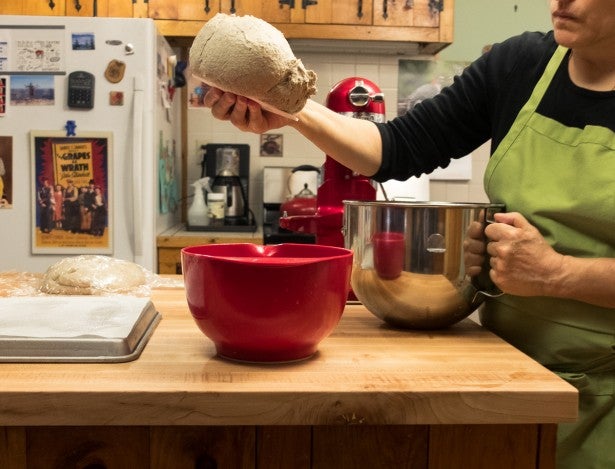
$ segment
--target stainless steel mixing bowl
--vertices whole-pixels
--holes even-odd
[[[373,314],[395,327],[418,329],[434,329],[447,327],[469,316],[484,299],[484,295],[496,296],[499,292],[488,280],[488,268],[484,264],[479,276],[469,277],[464,259],[464,243],[471,225],[479,226],[480,240],[486,242],[483,232],[484,226],[492,220],[493,214],[504,210],[504,205],[483,203],[344,201],[344,231],[345,247],[353,250],[354,256],[351,281],[352,289],[357,298]]]

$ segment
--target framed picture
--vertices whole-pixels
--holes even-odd
[[[13,172],[13,161],[12,136],[0,136],[0,209],[8,209],[12,208],[13,200],[12,190],[13,184],[13,180],[12,176]]]
[[[283,157],[283,134],[260,134],[260,156],[266,156]]]
[[[112,133],[94,132],[70,138],[61,133],[38,131],[31,131],[32,170],[32,207],[31,214],[32,254],[111,254],[113,250],[112,175]]]

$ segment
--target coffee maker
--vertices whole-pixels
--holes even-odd
[[[249,208],[249,144],[208,144],[201,147],[203,151],[202,172],[201,177],[210,177],[210,185],[212,192],[224,194],[224,223],[215,228],[219,231],[255,231],[256,227],[252,213]]]

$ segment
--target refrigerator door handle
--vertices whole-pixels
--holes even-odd
[[[142,152],[143,144],[143,121],[144,103],[143,105],[144,93],[143,78],[135,75],[134,80],[133,107],[133,139],[132,144],[133,148],[132,155],[133,156],[132,167],[133,221],[133,237],[135,258],[140,258],[143,254],[143,213],[143,166],[142,168],[143,156]]]

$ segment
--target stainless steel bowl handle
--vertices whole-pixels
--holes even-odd
[[[472,280],[472,284],[476,289],[472,302],[478,301],[478,295],[482,295],[491,298],[496,298],[502,296],[504,293],[492,282],[488,276],[488,273],[490,269],[490,257],[487,256],[483,265],[483,271],[487,273],[487,278],[483,280],[490,285],[486,286],[478,285],[479,279],[475,277]],[[497,208],[492,208],[494,209],[486,208],[484,215],[484,221],[486,225],[495,223],[494,214],[502,211]]]
[[[473,298],[473,302],[477,300],[478,295],[482,295],[491,298],[496,298],[501,296],[505,293],[498,289],[500,288],[494,287],[498,290],[496,293],[492,293],[487,291],[481,290],[476,290],[475,294]]]

